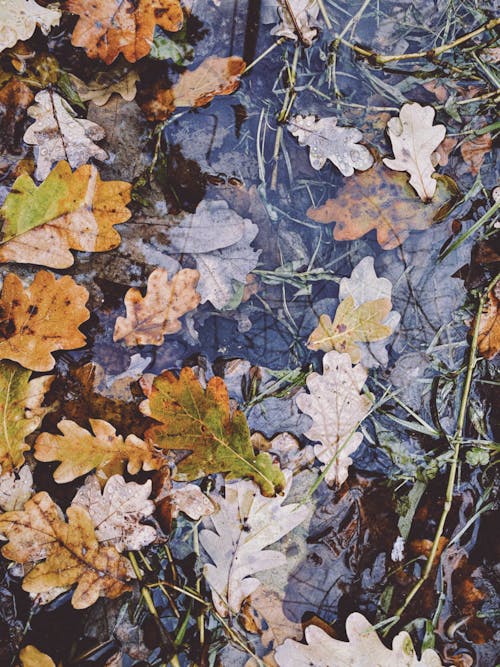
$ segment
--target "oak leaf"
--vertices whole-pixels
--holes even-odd
[[[22,667],[56,667],[54,661],[46,654],[41,652],[34,645],[27,645],[20,650],[19,657]]]
[[[479,320],[478,349],[479,353],[487,359],[492,359],[497,355],[500,350],[500,282],[498,282],[494,288],[489,292],[487,301]],[[475,319],[471,326],[471,331],[474,331]]]
[[[332,235],[335,240],[345,241],[360,238],[372,230],[376,230],[378,243],[387,251],[402,244],[409,235],[410,230],[423,230],[429,228],[435,220],[440,219],[442,210],[451,202],[458,192],[457,185],[448,177],[437,177],[437,190],[431,202],[426,205],[416,199],[405,175],[389,171],[380,163],[376,163],[371,169],[356,175],[356,179],[349,179],[338,192],[336,198],[327,200],[324,205],[318,208],[311,207],[307,212],[308,217],[320,223],[336,222]]]
[[[179,0],[123,0],[118,3],[113,0],[102,0],[97,3],[90,3],[86,0],[67,0],[66,5],[67,10],[80,16],[73,32],[71,42],[75,46],[84,48],[89,58],[99,58],[109,65],[122,53],[128,62],[135,62],[148,54],[152,48],[155,26],[158,25],[166,31],[175,32],[181,29],[184,21],[183,13]]]
[[[391,142],[394,155],[394,159],[384,158],[383,162],[388,167],[396,171],[407,171],[410,175],[410,183],[423,201],[428,202],[433,198],[437,184],[433,177],[434,167],[431,157],[445,137],[446,129],[444,125],[433,125],[435,110],[429,106],[422,106],[416,102],[402,105],[398,118],[391,118],[388,123],[387,130]]]
[[[492,138],[490,133],[488,132],[463,142],[460,146],[460,151],[465,162],[469,167],[471,173],[475,176],[478,174],[483,163],[485,156],[492,148]]]
[[[0,52],[7,48],[15,46],[16,42],[20,40],[24,41],[30,38],[33,34],[38,24],[44,34],[48,34],[51,28],[59,24],[61,16],[61,10],[55,6],[43,7],[33,0],[4,0],[0,5]]]
[[[191,481],[213,473],[225,473],[227,478],[249,477],[259,485],[265,495],[273,495],[282,489],[284,482],[283,474],[267,452],[255,455],[251,444],[249,428],[244,414],[238,410],[231,411],[227,389],[222,379],[217,377],[211,378],[205,390],[190,367],[182,368],[179,378],[167,370],[154,379],[146,401],[141,404],[141,411],[161,423],[146,430],[146,439],[167,450],[190,450],[189,454],[178,463],[174,478],[179,481]]]
[[[279,17],[281,22],[271,30],[271,34],[280,37],[284,37],[296,41],[299,39],[304,46],[310,46],[317,35],[317,20],[320,9],[320,3],[316,0],[287,0],[275,0]]]
[[[118,341],[123,339],[128,346],[153,344],[151,345],[162,345],[165,334],[173,334],[180,330],[182,325],[179,319],[186,313],[198,306],[201,297],[196,291],[199,275],[198,271],[191,269],[183,269],[174,274],[169,281],[167,269],[157,268],[149,275],[146,295],[143,297],[138,289],[132,288],[125,294],[125,304],[127,311],[127,317],[118,317],[115,324],[113,340]]]
[[[135,577],[129,561],[122,557],[113,546],[100,546],[96,537],[90,516],[84,508],[75,505],[67,509],[68,524],[64,521],[62,512],[46,492],[40,492],[27,502],[24,510],[13,511],[0,515],[0,531],[9,541],[1,550],[4,557],[19,563],[37,563],[24,578],[22,586],[25,591],[32,593],[44,593],[54,588],[69,587],[77,583],[72,599],[72,606],[77,609],[82,609],[94,604],[101,595],[114,598],[131,589],[130,580]]]
[[[69,74],[70,80],[82,102],[92,101],[96,106],[102,106],[106,104],[113,94],[118,94],[126,101],[132,101],[136,95],[136,83],[139,78],[138,72],[131,70],[127,71],[122,68],[118,68],[108,71],[100,72],[87,84],[83,81],[74,75]]]
[[[55,366],[55,360],[51,353],[58,350],[70,350],[79,348],[85,345],[86,338],[77,328],[89,318],[89,312],[85,306],[88,299],[88,292],[84,287],[77,285],[71,277],[65,275],[58,280],[51,272],[39,271],[30,286],[24,289],[21,280],[12,273],[6,274],[0,296],[0,359],[9,359],[35,371],[49,371]]]
[[[46,462],[62,461],[54,473],[54,480],[59,483],[69,482],[95,469],[101,484],[112,475],[122,473],[127,462],[127,469],[130,474],[137,474],[142,468],[147,471],[158,469],[162,464],[161,456],[152,446],[131,434],[125,439],[117,434],[113,426],[105,421],[97,419],[89,419],[93,434],[69,420],[61,420],[57,426],[63,435],[55,435],[48,433],[42,433],[35,442],[35,459]]]
[[[350,356],[333,350],[323,356],[323,374],[313,372],[306,379],[308,394],[302,393],[296,396],[296,402],[300,410],[312,418],[314,424],[304,433],[311,441],[322,443],[315,446],[315,456],[326,465],[330,464],[325,478],[328,483],[342,484],[347,478],[349,466],[352,462],[350,455],[356,450],[363,440],[363,435],[357,431],[357,427],[367,415],[371,407],[371,400],[361,392],[367,377],[367,370],[360,365],[352,366]]]
[[[38,428],[47,410],[41,407],[45,394],[48,390],[55,376],[44,376],[29,380],[31,372],[10,361],[0,361],[0,417],[2,426],[0,430],[0,465],[4,474],[24,464],[24,452],[29,450],[30,446],[25,442],[25,438]]]
[[[375,629],[363,615],[354,612],[346,619],[346,632],[348,641],[344,642],[333,638],[317,625],[308,625],[305,630],[307,645],[288,639],[276,650],[275,657],[279,667],[289,667],[292,663],[294,667],[337,667],[344,666],[361,667],[379,665],[386,667],[443,667],[437,652],[427,648],[419,661],[408,632],[400,632],[393,640],[391,649],[385,647],[378,637]]]
[[[205,529],[200,532],[200,542],[212,562],[204,565],[204,575],[212,591],[213,603],[219,614],[225,616],[237,614],[241,607],[243,600],[258,588],[260,581],[251,575],[261,571],[286,565],[286,556],[282,552],[264,549],[279,540],[305,520],[312,513],[309,507],[296,504],[283,505],[290,490],[292,481],[291,471],[285,471],[286,484],[282,495],[272,498],[267,498],[262,495],[254,482],[241,480],[234,483],[226,484],[224,497],[214,495],[214,500],[219,504],[219,511],[212,515],[209,520],[214,530]]]
[[[38,188],[27,174],[21,175],[15,182],[0,211],[2,225],[0,241],[0,262],[34,263],[53,268],[68,268],[75,261],[70,250],[90,252],[103,252],[118,246],[122,238],[113,226],[129,219],[131,214],[126,205],[130,200],[131,184],[121,181],[102,181],[96,168],[91,165],[83,165],[73,172],[67,162],[61,161]]]
[[[0,510],[7,511],[22,509],[27,500],[33,495],[33,479],[31,471],[28,465],[25,465],[18,471],[17,476],[14,472],[8,473],[4,473],[0,465]]]

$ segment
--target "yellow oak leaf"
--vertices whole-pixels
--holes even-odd
[[[55,663],[48,655],[41,652],[34,645],[27,645],[20,651],[19,656],[21,667],[55,667]]]

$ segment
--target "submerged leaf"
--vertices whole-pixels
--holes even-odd
[[[51,28],[59,24],[61,16],[61,10],[55,6],[43,7],[33,0],[3,0],[0,6],[0,51],[15,46],[17,41],[29,39],[33,34],[38,24],[44,34],[48,34]]]
[[[7,84],[0,89],[0,149],[2,153],[8,152],[19,153],[20,134],[25,119],[27,109],[33,101],[34,97],[32,91],[24,82],[14,76]]]
[[[311,45],[318,32],[316,24],[316,20],[319,14],[320,6],[318,0],[290,0],[286,2],[283,0],[274,0],[281,22],[272,29],[271,34],[276,36],[283,37],[296,41],[299,40],[305,46]]]
[[[34,494],[33,483],[33,477],[30,469],[28,465],[24,465],[17,474],[12,472],[10,473],[4,473],[0,465],[0,509],[4,511],[9,511],[22,509],[27,501]]]
[[[487,359],[492,359],[497,355],[500,350],[500,282],[497,282],[496,286],[489,292],[488,299],[480,316],[479,324],[478,345],[478,350],[481,355]],[[474,331],[475,321],[471,324],[471,331]]]
[[[74,75],[70,74],[70,80],[79,96],[83,102],[91,101],[98,106],[102,106],[106,104],[113,94],[118,94],[126,101],[132,101],[136,95],[136,83],[139,78],[138,74],[135,70],[125,71],[121,69],[99,72],[94,79],[87,84],[83,81]]]

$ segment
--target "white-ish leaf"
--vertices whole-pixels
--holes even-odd
[[[351,176],[355,169],[363,171],[369,169],[374,163],[373,157],[367,148],[357,143],[364,137],[358,129],[341,127],[337,126],[337,117],[328,117],[318,120],[312,115],[305,116],[297,115],[288,123],[288,129],[298,140],[300,145],[309,146],[310,151],[309,156],[312,167],[317,170],[321,169],[328,159],[337,167],[344,176]]]
[[[190,483],[179,485],[174,485],[169,494],[172,501],[172,513],[173,517],[177,517],[179,512],[183,512],[190,518],[194,520],[198,520],[203,517],[209,516],[217,510],[218,506],[211,497],[204,494],[198,485]]]
[[[446,129],[444,125],[433,126],[435,111],[431,106],[422,106],[417,103],[409,103],[402,106],[398,118],[391,118],[388,122],[387,129],[394,155],[394,159],[383,158],[383,162],[386,166],[395,171],[407,171],[410,175],[410,183],[423,201],[430,201],[435,193],[437,182],[432,176],[434,172],[434,167],[431,156],[445,137]]]
[[[151,515],[155,507],[153,501],[149,500],[152,484],[150,479],[142,485],[134,482],[126,482],[121,475],[114,475],[109,478],[102,492],[98,479],[94,474],[86,478],[85,483],[78,491],[73,500],[71,505],[78,505],[87,509],[92,519],[98,541],[114,545],[119,552],[126,550],[138,550],[154,541],[157,532],[154,527],[141,524],[141,520]]]
[[[320,8],[318,0],[291,0],[287,3],[282,0],[274,0],[274,4],[280,19],[280,23],[272,29],[271,34],[276,36],[283,37],[296,41],[300,40],[303,45],[310,46],[317,35],[318,31],[317,19],[319,14]],[[269,11],[269,6],[265,11]]]
[[[310,508],[296,504],[282,505],[291,488],[292,476],[290,471],[283,471],[288,481],[283,495],[269,498],[263,496],[255,482],[242,480],[226,484],[224,498],[218,496],[214,498],[221,509],[210,518],[214,530],[205,529],[200,532],[200,542],[213,563],[207,563],[204,567],[204,575],[212,590],[213,602],[218,612],[223,616],[238,613],[245,598],[257,589],[260,583],[253,575],[261,571],[286,565],[286,557],[282,552],[265,549],[291,531],[310,515]]]
[[[33,34],[38,23],[44,34],[48,34],[51,28],[59,24],[61,16],[61,10],[55,5],[50,5],[46,8],[39,5],[33,0],[3,0],[0,4],[0,51],[14,46],[18,40],[24,41],[30,38]]]
[[[33,479],[31,471],[28,465],[24,465],[19,470],[17,474],[13,472],[2,474],[0,465],[0,507],[4,512],[22,509],[27,500],[34,494],[33,483]]]
[[[392,300],[392,284],[388,279],[377,277],[374,267],[374,259],[370,255],[362,259],[354,268],[349,278],[341,278],[338,297],[342,301],[349,296],[353,297],[356,307],[366,302],[381,299],[387,299]],[[362,365],[368,368],[388,365],[388,354],[385,347],[387,339],[366,343],[360,342],[356,343],[362,349],[361,360]],[[382,323],[394,331],[400,322],[400,314],[392,310]]]
[[[78,118],[73,110],[63,98],[55,92],[47,90],[42,90],[35,96],[35,104],[28,108],[28,113],[35,121],[25,132],[24,139],[26,143],[35,145],[35,154],[36,166],[35,177],[39,180],[44,180],[54,164],[62,160],[67,160],[73,169],[89,162],[91,158],[106,160],[108,156],[106,152],[93,142],[104,138],[104,130],[97,124],[87,120]]]
[[[352,462],[350,456],[362,442],[363,435],[356,431],[357,426],[367,415],[372,405],[368,397],[360,393],[367,378],[367,370],[360,364],[353,366],[349,355],[332,350],[323,356],[323,374],[311,373],[306,381],[309,394],[299,394],[296,398],[298,408],[313,418],[313,424],[305,434],[311,440],[322,444],[315,446],[315,456],[326,465],[334,459],[325,477],[327,482],[341,484],[346,480],[349,466]]]
[[[318,626],[310,625],[305,629],[305,637],[307,645],[288,639],[275,651],[275,658],[279,667],[329,667],[443,667],[440,658],[434,650],[426,649],[419,661],[408,632],[400,632],[393,640],[391,649],[384,646],[373,627],[365,617],[358,613],[353,613],[347,618],[346,625],[347,642],[334,639]]]

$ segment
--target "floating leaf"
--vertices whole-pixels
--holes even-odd
[[[316,21],[318,17],[320,9],[320,3],[316,0],[289,0],[286,2],[283,0],[276,0],[275,2],[281,23],[275,26],[271,31],[271,35],[287,38],[296,41],[299,39],[304,46],[310,46],[318,33]]]
[[[72,599],[72,606],[77,609],[83,609],[95,603],[100,596],[114,598],[131,589],[130,580],[135,577],[129,561],[122,557],[113,546],[100,546],[96,537],[90,516],[84,508],[75,505],[67,509],[68,524],[64,521],[62,512],[46,492],[40,492],[27,502],[24,510],[8,512],[0,516],[0,532],[10,541],[1,549],[3,556],[19,563],[37,563],[24,578],[22,588],[29,593],[43,593],[59,587],[64,588],[77,584]]]
[[[239,477],[249,477],[259,485],[265,495],[272,496],[283,488],[284,478],[279,466],[273,464],[271,456],[265,452],[255,455],[250,440],[250,434],[245,415],[239,410],[231,411],[227,389],[222,379],[215,377],[210,380],[204,390],[191,368],[182,368],[179,378],[167,370],[155,378],[147,400],[140,408],[144,413],[161,423],[147,430],[146,439],[167,450],[188,450],[192,452],[178,463],[174,479],[182,481],[191,481],[210,474],[223,472],[229,480]]]
[[[0,51],[15,46],[16,42],[20,40],[24,41],[30,38],[33,34],[37,25],[39,25],[43,33],[47,34],[53,26],[59,25],[61,14],[61,10],[54,5],[47,7],[42,7],[33,0],[3,0],[0,6]]]
[[[29,645],[22,648],[19,654],[19,658],[21,662],[21,667],[56,667],[54,662],[48,655],[41,652],[36,647]]]
[[[89,318],[89,312],[85,306],[88,299],[88,292],[84,287],[77,285],[71,277],[63,276],[58,281],[52,273],[39,270],[30,286],[24,290],[21,280],[12,273],[7,274],[4,280],[0,300],[0,359],[10,359],[34,371],[49,371],[55,366],[55,360],[51,353],[58,350],[70,350],[79,348],[85,345],[86,338],[77,328]]]
[[[7,511],[22,509],[27,501],[34,494],[32,473],[28,465],[24,465],[17,473],[4,473],[0,465],[0,510]]]
[[[395,159],[384,158],[383,163],[391,169],[397,171],[407,171],[410,175],[410,183],[424,203],[430,201],[433,197],[436,190],[437,181],[433,178],[434,168],[431,156],[445,137],[446,129],[444,125],[433,126],[435,111],[431,106],[422,106],[416,102],[402,105],[400,111],[399,118],[391,118],[388,123],[387,128]]]

